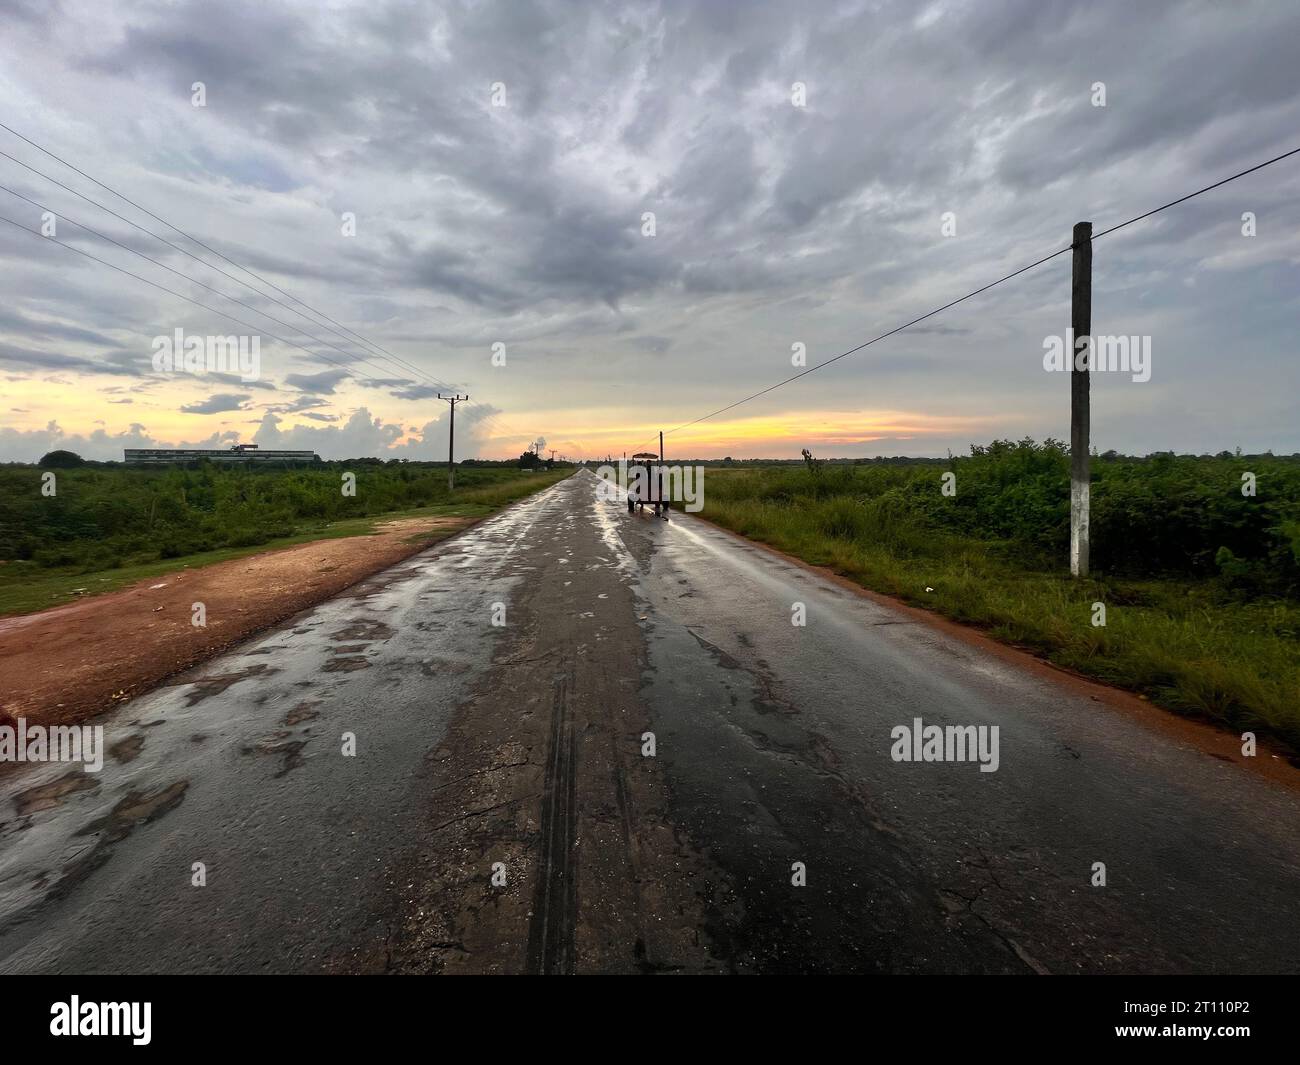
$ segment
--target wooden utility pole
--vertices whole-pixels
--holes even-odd
[[[1088,576],[1089,566],[1090,478],[1090,380],[1086,355],[1083,369],[1079,367],[1079,353],[1091,350],[1091,322],[1092,226],[1091,222],[1079,222],[1073,227],[1072,308],[1071,318],[1072,344],[1070,373],[1071,387],[1071,437],[1070,571],[1073,577]]]
[[[657,472],[658,492],[658,498],[664,502],[666,509],[667,501],[663,500],[664,456],[663,431],[659,431],[659,468]]]
[[[450,407],[449,444],[448,467],[448,489],[450,493],[454,488],[454,417],[455,407],[458,402],[467,401],[469,398],[468,394],[462,396],[455,394],[451,396],[444,396],[438,392],[438,398],[448,402]]]

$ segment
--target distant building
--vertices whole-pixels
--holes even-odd
[[[287,450],[261,450],[258,445],[238,444],[224,450],[210,449],[178,449],[164,448],[124,449],[124,461],[128,464],[175,464],[205,459],[215,462],[255,462],[263,464],[280,463],[314,463],[320,461],[318,455],[311,451]]]

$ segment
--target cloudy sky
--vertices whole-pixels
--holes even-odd
[[[126,446],[246,443],[315,449],[325,456],[446,457],[446,409],[439,386],[470,393],[456,420],[459,455],[515,456],[536,438],[575,458],[620,453],[791,375],[796,344],[812,365],[1069,243],[1072,223],[1091,219],[1098,231],[1300,144],[1300,5],[1277,2],[862,2],[458,3],[315,0],[0,0],[0,122],[85,172],[80,174],[0,128],[0,461],[32,461],[54,446],[112,459]],[[1093,442],[1099,449],[1300,452],[1296,326],[1300,319],[1300,155],[1095,242],[1094,332],[1151,337],[1151,380],[1099,373],[1093,377]],[[944,454],[1001,436],[1068,437],[1068,376],[1043,370],[1044,340],[1069,326],[1069,254],[784,388],[667,437],[671,456]],[[260,376],[158,372],[153,365],[154,337],[260,336]]]

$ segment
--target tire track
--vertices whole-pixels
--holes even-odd
[[[573,974],[575,967],[574,932],[576,909],[576,871],[573,860],[576,812],[575,807],[576,753],[567,674],[557,674],[553,683],[552,718],[542,804],[542,823],[543,829],[539,879],[529,933],[528,968],[533,974]]]

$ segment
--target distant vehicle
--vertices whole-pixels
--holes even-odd
[[[654,453],[642,452],[633,455],[628,468],[628,486],[627,505],[629,513],[633,513],[640,507],[651,505],[658,516],[662,507],[663,518],[668,519],[669,502],[664,491],[663,476],[659,456]]]
[[[235,444],[230,446],[230,450],[234,452],[245,452],[259,449],[259,445],[255,444]]]

